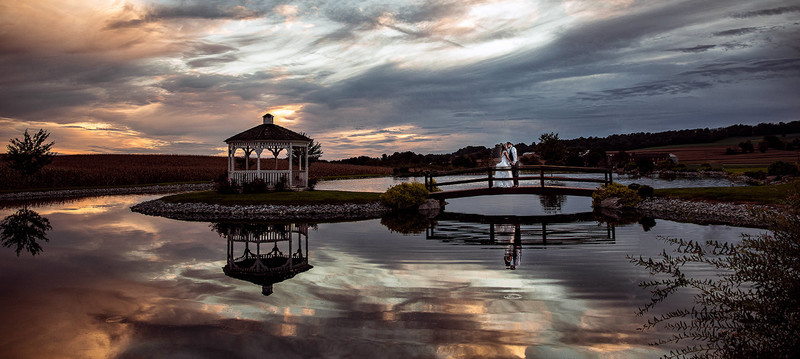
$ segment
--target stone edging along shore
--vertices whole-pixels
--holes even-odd
[[[754,213],[763,213],[770,216],[781,213],[781,209],[775,206],[718,202],[696,201],[669,198],[652,197],[640,202],[635,208],[640,214],[653,218],[700,224],[723,224],[742,227],[763,228],[767,225]]]
[[[392,211],[378,202],[359,204],[284,205],[235,205],[229,206],[198,203],[169,203],[157,199],[141,203],[131,207],[132,211],[150,215],[186,220],[310,220],[314,221],[327,220],[351,220],[377,218]],[[781,210],[772,206],[714,202],[694,201],[665,198],[649,198],[637,205],[636,210],[642,215],[654,218],[700,224],[723,224],[736,226],[761,228],[765,225],[754,215],[754,211],[763,211],[767,213],[777,213]]]
[[[378,202],[374,202],[359,204],[325,204],[303,205],[227,205],[196,203],[170,203],[158,199],[140,203],[131,207],[132,211],[144,214],[183,220],[214,221],[225,220],[296,220],[319,221],[352,220],[377,218],[392,211]]]
[[[351,220],[377,218],[391,211],[379,203],[330,205],[269,205],[229,206],[202,204],[172,203],[157,200],[140,203],[130,208],[135,212],[177,219],[191,220]],[[684,200],[665,198],[648,198],[635,207],[641,215],[654,218],[701,224],[724,224],[736,226],[763,228],[764,224],[753,214],[752,210],[779,213],[780,209],[774,206]],[[157,193],[169,193],[189,191],[209,190],[214,185],[210,184],[184,184],[134,187],[26,192],[0,194],[0,200],[14,201],[18,200],[134,194]]]

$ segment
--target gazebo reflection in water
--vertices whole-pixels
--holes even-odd
[[[269,295],[273,293],[273,285],[293,277],[297,274],[313,268],[308,262],[308,232],[310,225],[306,223],[246,223],[223,222],[212,224],[212,228],[221,236],[227,238],[227,261],[222,271],[230,277],[251,282],[262,286],[262,294]]]

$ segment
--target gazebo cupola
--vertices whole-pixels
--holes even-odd
[[[289,188],[307,188],[308,182],[308,152],[311,139],[273,123],[273,116],[268,113],[263,116],[263,123],[257,126],[235,135],[225,140],[228,145],[228,179],[242,183],[251,182],[258,178],[262,179],[268,186],[273,187],[280,181],[284,181]],[[266,149],[271,154],[274,160],[274,169],[262,169],[262,155]],[[278,155],[285,150],[288,164],[284,163],[279,164]],[[251,157],[255,152],[255,169],[251,168]],[[243,156],[243,161],[236,161],[236,154],[240,152]]]

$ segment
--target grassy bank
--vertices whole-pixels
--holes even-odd
[[[289,192],[257,193],[258,194],[220,194],[213,191],[192,192],[168,196],[161,199],[167,202],[178,203],[202,203],[228,205],[253,205],[266,204],[289,205],[324,204],[366,203],[379,200],[380,193],[364,192],[334,191],[327,191],[317,190],[315,191]]]
[[[763,186],[729,187],[678,188],[656,189],[654,195],[662,197],[667,197],[684,199],[689,200],[702,200],[747,203],[770,204],[782,204],[786,199],[788,194],[796,192],[800,192],[800,182],[794,182],[795,183]]]

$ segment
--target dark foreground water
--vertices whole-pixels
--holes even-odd
[[[650,295],[636,285],[650,274],[628,262],[626,255],[657,256],[666,246],[659,236],[738,241],[741,233],[759,234],[760,230],[720,226],[704,226],[661,221],[612,226],[587,217],[588,200],[505,196],[451,201],[448,211],[492,216],[440,220],[431,225],[418,219],[381,219],[344,223],[245,224],[186,222],[132,213],[128,206],[160,196],[113,196],[29,207],[52,224],[38,256],[0,247],[0,356],[6,358],[130,358],[153,357],[186,358],[456,358],[473,357],[506,358],[656,357],[671,349],[647,345],[668,332],[636,330],[647,320],[635,315],[636,309],[649,301]],[[678,295],[654,314],[688,303],[688,295]],[[503,219],[507,212],[529,216],[525,221]],[[18,208],[0,209],[2,218],[15,213]]]

